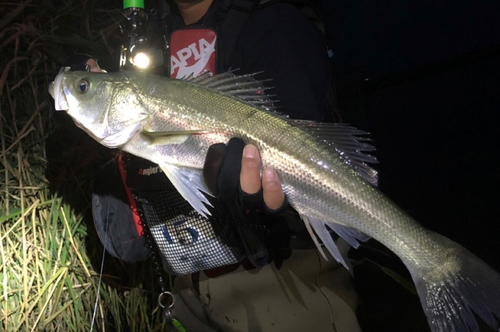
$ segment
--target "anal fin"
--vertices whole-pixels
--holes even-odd
[[[324,258],[327,259],[318,242],[316,236],[320,239],[323,244],[328,250],[336,260],[339,263],[343,265],[346,269],[352,273],[352,265],[348,257],[346,252],[342,253],[332,237],[329,231],[325,225],[330,224],[317,219],[305,216],[301,216],[307,227],[313,240]],[[315,230],[313,235],[310,229]],[[350,242],[346,240],[346,242]]]
[[[341,237],[354,248],[357,249],[359,246],[359,241],[364,242],[369,241],[370,237],[362,232],[353,228],[334,223],[328,223],[327,226],[337,234]]]

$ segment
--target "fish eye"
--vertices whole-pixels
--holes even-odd
[[[77,91],[83,94],[84,93],[85,93],[89,90],[90,86],[89,80],[83,79],[82,80],[81,79],[77,85]]]

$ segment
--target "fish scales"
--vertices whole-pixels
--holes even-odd
[[[339,156],[332,155],[323,143],[316,140],[310,135],[284,122],[274,114],[260,111],[251,106],[240,103],[235,107],[233,98],[209,91],[202,91],[197,85],[190,88],[184,87],[183,92],[176,92],[176,96],[182,93],[194,97],[184,101],[181,108],[187,111],[185,116],[192,124],[196,119],[201,121],[186,129],[197,129],[220,133],[213,141],[207,141],[199,137],[205,144],[192,144],[188,151],[181,151],[179,155],[204,155],[210,144],[227,141],[232,137],[239,137],[259,148],[265,166],[269,166],[277,169],[284,183],[283,189],[290,202],[301,215],[308,215],[321,220],[332,219],[341,224],[355,228],[383,243],[406,262],[435,262],[426,256],[431,251],[435,255],[436,251],[421,250],[423,244],[435,247],[427,235],[429,232],[419,226],[408,216],[372,187],[358,178],[353,170],[340,161]],[[212,116],[209,120],[201,116],[189,117],[190,109],[204,109],[204,116]],[[205,158],[201,158],[198,165],[185,165],[201,168]],[[314,160],[322,160],[327,167],[321,166]],[[221,119],[222,125],[215,125],[215,118]],[[203,99],[204,103],[194,102]],[[203,124],[212,123],[212,127]]]
[[[322,203],[313,211],[324,211],[319,217],[324,220],[326,216],[338,216],[335,220],[340,223],[357,228],[367,234],[383,241],[369,225],[362,222],[374,210],[370,201],[361,199],[359,192],[365,190],[372,192],[373,188],[357,178],[352,170],[330,153],[321,141],[317,141],[314,137],[287,123],[274,114],[263,112],[250,105],[239,103],[235,106],[234,98],[186,84],[179,84],[181,89],[170,91],[182,101],[177,107],[176,115],[191,124],[172,128],[159,125],[157,129],[161,131],[183,128],[187,130],[201,130],[219,134],[215,140],[208,141],[201,135],[197,137],[197,142],[186,146],[187,151],[179,152],[180,155],[204,154],[210,144],[226,141],[235,136],[243,139],[247,142],[254,144],[258,147],[265,165],[277,169],[285,184],[284,190],[291,203],[303,214],[307,214],[310,201]],[[327,165],[332,165],[330,169],[323,167],[314,162],[315,158],[325,160]],[[204,161],[203,157],[198,164],[183,164],[189,167],[201,168]],[[357,186],[350,193],[343,189],[353,187],[353,179],[356,179]],[[400,220],[396,219],[390,226],[393,230]],[[372,222],[380,227],[380,217]],[[204,110],[203,115],[191,110]],[[138,151],[128,151],[136,155]],[[164,111],[158,108],[159,114]],[[293,160],[294,155],[300,156]],[[334,206],[334,211],[330,210]]]
[[[192,98],[183,98],[183,105],[197,110],[203,109],[205,116],[211,116],[210,120],[200,117],[201,121],[195,126],[187,129],[198,129],[220,133],[219,139],[204,145],[203,150],[207,150],[210,144],[227,141],[232,137],[238,137],[258,147],[265,167],[270,166],[277,170],[285,184],[283,188],[290,202],[300,214],[314,216],[322,220],[333,218],[336,222],[355,228],[376,239],[400,256],[416,261],[424,257],[411,258],[412,254],[423,254],[415,249],[420,247],[418,239],[421,232],[427,234],[426,230],[422,228],[383,195],[358,177],[355,172],[330,151],[325,144],[309,134],[285,122],[275,114],[261,111],[250,105],[239,103],[235,105],[234,98],[193,86],[186,87],[186,84],[178,83],[185,88],[180,92],[175,92],[176,97],[183,93]],[[204,123],[214,123],[218,119],[224,125],[210,128]],[[185,154],[199,154],[199,145]],[[204,159],[197,165],[186,166],[202,168]],[[321,166],[314,160],[322,160],[327,167]]]
[[[354,246],[370,237],[375,238],[399,256],[410,272],[420,297],[421,303],[433,332],[466,331],[478,332],[479,328],[473,314],[478,314],[488,325],[497,330],[500,313],[500,275],[483,262],[458,244],[424,228],[367,181],[354,166],[365,167],[354,161],[357,154],[368,146],[352,138],[357,132],[337,127],[312,123],[297,123],[253,105],[251,100],[259,100],[258,93],[254,96],[238,98],[238,82],[245,82],[245,94],[253,81],[225,74],[215,77],[181,81],[133,72],[102,74],[61,72],[55,79],[51,92],[55,99],[57,109],[68,111],[77,124],[103,145],[118,148],[159,164],[169,178],[179,191],[200,213],[204,214],[204,197],[198,190],[206,190],[201,179],[201,170],[209,146],[237,137],[258,147],[264,167],[274,167],[279,174],[287,197],[311,231],[314,240],[317,236],[339,261],[348,266],[339,255],[327,228],[332,228]],[[324,128],[334,131],[324,139],[304,128],[309,125],[321,134]],[[217,86],[223,86],[228,95],[217,90]]]

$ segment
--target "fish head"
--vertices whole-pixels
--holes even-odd
[[[63,67],[49,88],[49,92],[54,99],[56,110],[65,111],[72,117],[76,125],[81,128],[101,144],[110,148],[118,148],[124,145],[141,129],[142,123],[149,115],[140,99],[140,95],[128,76],[122,73],[98,73],[82,71],[67,71]]]

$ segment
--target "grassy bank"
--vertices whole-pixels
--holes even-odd
[[[33,1],[11,2],[1,1],[0,6],[0,138],[0,201],[0,331],[89,331],[92,327],[96,331],[137,331],[152,330],[159,325],[161,313],[154,313],[157,294],[154,289],[154,273],[149,262],[135,266],[126,265],[103,254],[103,249],[93,231],[89,208],[90,191],[94,171],[106,153],[88,141],[71,122],[51,113],[47,90],[48,84],[65,58],[74,52],[86,52],[101,58],[111,57],[119,34],[119,1]]]

